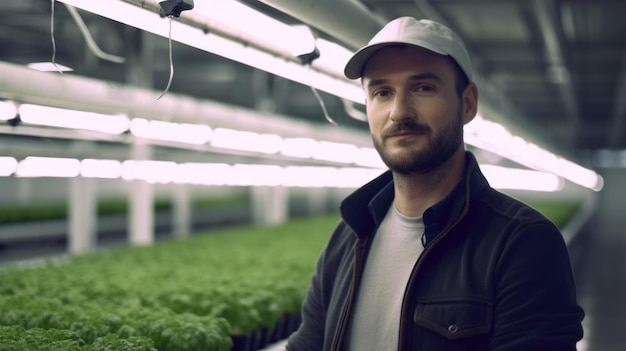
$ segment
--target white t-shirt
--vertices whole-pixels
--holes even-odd
[[[392,205],[376,233],[366,262],[358,291],[348,334],[348,351],[374,350],[379,351],[396,351],[398,346],[399,326],[402,301],[409,277],[416,261],[423,251],[421,239],[424,232],[424,225],[421,217],[413,218],[404,216]]]

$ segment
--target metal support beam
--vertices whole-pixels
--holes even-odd
[[[385,23],[385,19],[379,17],[370,11],[362,3],[352,0],[260,0],[261,2],[271,6],[307,24],[322,30],[326,32],[355,49],[364,45]]]
[[[622,57],[622,63],[619,75],[618,84],[616,91],[617,91],[615,98],[615,104],[612,111],[611,122],[608,126],[609,142],[609,147],[616,149],[622,147],[626,144],[622,139],[626,136],[623,131],[626,118],[626,49],[624,49]]]
[[[545,53],[548,66],[547,71],[548,76],[556,85],[559,90],[564,107],[567,114],[567,119],[569,123],[569,139],[567,142],[571,147],[580,130],[580,111],[577,102],[576,94],[573,87],[568,67],[565,58],[562,32],[557,28],[556,3],[552,0],[534,0],[533,4],[545,46]]]

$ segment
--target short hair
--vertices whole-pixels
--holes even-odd
[[[449,59],[452,64],[456,80],[455,85],[456,91],[459,98],[463,98],[462,97],[464,91],[470,83],[469,79],[465,73],[456,61],[452,57],[448,56]]]

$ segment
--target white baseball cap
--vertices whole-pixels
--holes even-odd
[[[418,20],[412,17],[404,16],[391,21],[382,28],[370,41],[366,46],[358,50],[350,59],[346,65],[344,71],[345,76],[350,79],[361,78],[366,62],[379,50],[390,45],[411,45],[421,47],[442,55],[450,55],[457,63],[471,82],[472,80],[472,69],[469,55],[461,39],[449,28],[439,23],[426,19]]]

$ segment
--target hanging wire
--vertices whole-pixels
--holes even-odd
[[[56,63],[56,44],[54,32],[54,28],[55,6],[55,1],[57,0],[51,0],[51,13],[50,28],[52,47],[53,48],[51,61],[55,68],[57,68],[58,72],[63,75],[63,71],[60,68]]]
[[[337,124],[330,116],[327,111],[326,105],[325,104],[319,93],[316,88],[312,85],[310,85],[310,87],[312,91],[319,103],[323,111],[325,117],[327,121],[336,126],[337,126]],[[307,64],[306,66],[308,70],[312,70],[311,64]]]
[[[172,53],[172,37],[171,33],[172,31],[172,27],[173,15],[168,15],[169,21],[169,30],[168,39],[169,61],[169,67],[170,71],[169,80],[167,85],[165,89],[162,93],[157,99],[158,100],[164,96],[169,90],[172,82],[174,73],[174,69]]]
[[[79,28],[86,42],[88,47],[93,54],[97,57],[101,59],[120,64],[125,62],[125,58],[103,52],[96,43],[90,33],[88,28],[82,18],[78,12],[75,7],[65,4],[65,6]]]

